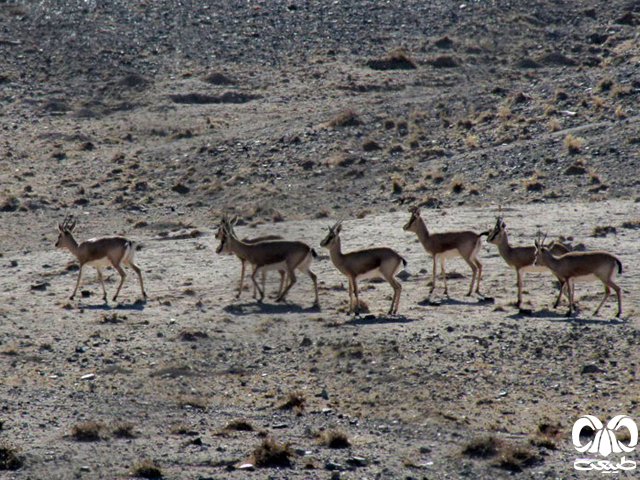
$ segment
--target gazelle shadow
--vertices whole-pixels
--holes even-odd
[[[469,306],[482,306],[496,303],[493,297],[465,297],[469,300],[461,300],[449,297],[443,297],[434,299],[430,298],[426,298],[418,302],[418,305],[423,306],[430,306],[435,307],[451,305],[456,306],[464,305]]]
[[[372,325],[381,324],[404,323],[410,323],[414,321],[414,319],[401,315],[381,315],[379,316],[371,314],[366,315],[362,316],[357,315],[350,319],[345,322],[345,325]]]
[[[563,310],[551,310],[546,308],[535,311],[529,310],[521,310],[507,317],[515,320],[519,320],[528,318],[543,319],[558,323],[567,323],[577,325],[618,325],[628,323],[628,318],[623,319],[615,318],[608,320],[593,318],[581,318],[578,313],[578,316],[567,317]]]
[[[76,308],[80,309],[91,310],[98,310],[109,311],[113,310],[140,311],[144,311],[147,301],[139,299],[132,303],[118,303],[114,305],[110,305],[109,303],[97,304],[83,305],[85,304],[78,304]]]
[[[321,308],[319,306],[315,305],[305,308],[297,304],[285,303],[272,303],[250,302],[252,303],[234,304],[228,305],[222,308],[227,313],[239,316],[266,314],[308,313],[315,312],[320,312]]]

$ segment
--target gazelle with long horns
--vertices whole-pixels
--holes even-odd
[[[561,286],[560,292],[554,305],[555,309],[559,304],[563,293],[566,289],[569,302],[569,310],[566,316],[571,316],[575,307],[574,296],[574,280],[600,280],[604,286],[604,297],[592,315],[596,316],[609,295],[612,287],[617,294],[618,310],[616,317],[620,317],[622,311],[621,296],[621,289],[613,280],[616,273],[622,273],[622,262],[612,254],[602,251],[570,252],[559,257],[555,256],[548,247],[543,244],[546,236],[541,240],[535,239],[535,256],[534,265],[544,266],[550,269],[560,282]]]
[[[315,295],[314,307],[319,305],[317,280],[316,276],[310,269],[313,258],[317,256],[315,251],[305,243],[297,241],[276,240],[250,244],[244,242],[238,239],[234,231],[232,223],[225,214],[222,220],[220,242],[216,250],[217,253],[234,253],[240,258],[245,258],[254,268],[251,277],[253,282],[259,293],[259,303],[263,300],[265,295],[264,290],[257,284],[256,275],[264,271],[273,270],[286,270],[288,284],[277,297],[276,302],[283,301],[291,288],[296,282],[295,270],[299,270],[307,274],[313,280]]]
[[[432,284],[429,294],[430,297],[436,287],[437,263],[440,262],[441,272],[444,284],[444,294],[448,296],[444,259],[461,256],[472,269],[473,275],[467,296],[472,295],[476,284],[475,293],[480,294],[480,283],[482,275],[482,266],[477,257],[481,244],[481,236],[488,235],[489,231],[478,234],[472,231],[452,231],[440,233],[430,233],[423,218],[422,218],[418,207],[413,207],[408,210],[412,215],[403,228],[406,231],[414,232],[428,254],[433,256]]]
[[[251,238],[243,238],[241,242],[248,244],[254,244],[267,241],[282,240],[282,237],[278,235],[266,235],[261,237]],[[241,274],[239,282],[237,297],[239,299],[244,288],[244,283],[247,259],[241,257],[236,254],[241,263]],[[278,292],[278,297],[282,292],[286,275],[286,270],[279,270],[280,276],[280,284]],[[223,234],[222,229],[222,225],[220,225],[215,235],[216,240],[221,240]],[[261,277],[262,289],[265,289],[266,276],[263,270]],[[234,217],[229,221],[234,227],[237,221],[237,217]],[[257,289],[253,286],[253,297],[256,298]]]
[[[397,314],[402,287],[400,283],[395,279],[395,275],[399,272],[401,265],[406,267],[407,261],[390,248],[382,247],[365,249],[342,254],[340,236],[342,219],[333,226],[329,228],[329,232],[320,245],[329,250],[331,260],[338,270],[348,278],[349,304],[349,314],[354,312],[358,313],[359,305],[359,296],[357,280],[367,278],[384,278],[392,287],[394,292],[389,314]],[[355,307],[353,300],[355,294]]]
[[[546,266],[534,265],[536,249],[534,246],[526,246],[512,247],[509,243],[507,229],[506,225],[502,217],[498,216],[494,227],[488,235],[487,242],[497,246],[501,256],[509,266],[515,269],[517,277],[517,307],[521,308],[522,301],[523,279],[524,272],[540,272],[548,270]],[[556,256],[564,255],[570,251],[568,247],[561,243],[553,241],[548,247],[552,254]]]
[[[116,292],[112,300],[115,301],[125,280],[126,276],[123,266],[127,266],[133,269],[138,277],[143,298],[147,298],[140,269],[134,262],[135,245],[132,241],[120,236],[93,238],[78,244],[72,233],[76,225],[76,220],[72,221],[68,214],[58,226],[59,234],[55,247],[69,249],[79,261],[79,272],[75,288],[69,299],[73,300],[80,284],[84,267],[89,266],[95,267],[103,290],[103,298],[106,303],[107,295],[101,269],[104,266],[111,266],[117,270],[121,278]]]

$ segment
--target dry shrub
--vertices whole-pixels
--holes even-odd
[[[258,467],[291,467],[292,464],[291,459],[293,456],[293,452],[289,444],[280,444],[273,439],[267,437],[259,446],[255,448],[250,457],[250,463]]]
[[[370,152],[382,149],[379,143],[372,139],[365,139],[362,144],[362,147],[365,152]]]
[[[331,429],[321,434],[319,439],[322,444],[327,446],[330,448],[338,449],[349,448],[351,445],[346,434],[338,430]]]
[[[149,479],[159,479],[164,477],[161,470],[153,461],[149,460],[143,460],[135,465],[132,470],[132,475],[137,477]]]
[[[306,405],[306,398],[303,392],[299,391],[289,392],[284,402],[278,406],[279,409],[284,410],[292,410],[299,414],[301,414],[304,409]]]
[[[533,437],[531,438],[530,443],[535,446],[545,448],[550,450],[554,450],[558,449],[556,441],[562,437],[563,433],[561,425],[552,423],[546,421],[540,423]]]
[[[467,135],[465,139],[465,145],[469,148],[477,148],[479,145],[479,137],[476,135]]]
[[[502,445],[499,440],[492,436],[473,439],[465,445],[462,451],[463,455],[474,458],[488,458],[493,457],[497,454],[499,449]]]
[[[451,192],[457,194],[458,194],[464,191],[465,187],[465,185],[464,181],[460,176],[456,175],[452,180],[450,187]]]
[[[16,470],[22,467],[23,461],[17,454],[18,449],[14,447],[10,446],[6,444],[0,444],[0,471],[5,470]]]
[[[568,153],[573,154],[579,153],[582,149],[584,144],[584,138],[574,136],[570,134],[564,138],[564,144],[567,149]]]
[[[104,429],[104,425],[98,422],[94,421],[85,421],[74,426],[72,430],[71,435],[75,440],[85,442],[98,441],[101,439],[100,435],[103,429]]]
[[[411,58],[409,52],[402,48],[398,48],[389,52],[384,56],[374,59],[368,60],[365,64],[369,67],[375,70],[382,70],[415,69],[417,68],[415,61]]]
[[[136,435],[133,431],[134,425],[131,423],[123,422],[119,422],[114,425],[112,433],[113,433],[114,437],[119,438],[135,438]]]
[[[598,83],[596,87],[596,90],[602,92],[606,92],[611,91],[611,90],[614,85],[614,81],[611,77],[607,77],[598,82]]]
[[[597,226],[593,229],[592,236],[595,237],[605,237],[609,234],[615,234],[617,233],[617,229],[613,226],[608,225],[606,226]]]
[[[392,192],[394,194],[401,194],[404,189],[404,183],[400,177],[395,174],[391,176],[391,180]]]
[[[327,126],[332,127],[340,127],[357,126],[362,124],[362,122],[356,113],[351,109],[347,109],[340,112],[327,123]]]
[[[540,460],[538,456],[528,447],[524,445],[517,446],[505,446],[499,457],[495,462],[495,466],[508,471],[516,473],[522,472],[526,468],[537,464]]]
[[[561,125],[558,119],[553,118],[552,117],[547,124],[547,129],[551,132],[556,132],[560,130],[561,129]]]
[[[254,431],[255,429],[252,424],[248,421],[244,419],[237,419],[233,420],[226,425],[223,430],[230,431]]]
[[[619,106],[617,106],[614,111],[616,118],[621,119],[625,119],[627,116],[626,112],[623,107]]]

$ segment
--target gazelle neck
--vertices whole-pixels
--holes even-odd
[[[424,243],[429,237],[429,232],[427,227],[426,224],[422,218],[423,217],[418,217],[415,222],[415,232],[417,235],[420,241]]]
[[[508,236],[507,232],[505,230],[500,237],[500,241],[497,245],[499,250],[499,252],[504,259],[505,257],[509,255],[512,250],[512,248],[509,243]]]
[[[74,254],[77,258],[79,255],[79,245],[71,233],[69,233],[65,240],[65,247],[70,250],[71,253]]]
[[[340,262],[340,261],[343,257],[343,255],[341,251],[341,241],[340,237],[337,237],[331,244],[329,249],[330,257],[333,263]]]

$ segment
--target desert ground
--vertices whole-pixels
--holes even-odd
[[[299,479],[584,478],[572,465],[578,455],[571,441],[571,427],[580,415],[591,414],[605,421],[620,413],[635,417],[638,407],[639,280],[635,267],[640,239],[639,167],[640,3],[634,1],[492,2],[265,2],[193,2],[161,1],[0,1],[0,188],[0,477],[10,479],[95,479],[136,477],[178,479]],[[623,313],[617,319],[614,295],[594,317],[603,289],[599,282],[575,283],[579,310],[568,318],[566,300],[554,310],[557,286],[550,272],[525,274],[523,310],[516,309],[516,276],[485,237],[478,257],[484,267],[480,295],[466,296],[472,272],[461,258],[447,260],[449,297],[442,295],[442,279],[430,299],[431,260],[414,234],[403,229],[412,206],[420,206],[430,231],[490,230],[501,213],[513,245],[531,245],[540,232],[580,250],[606,250],[620,258]],[[284,303],[274,302],[279,275],[269,271],[265,302],[254,300],[248,277],[240,299],[236,298],[241,263],[233,255],[216,255],[216,232],[223,214],[237,215],[240,238],[274,234],[308,243],[318,254],[311,267],[319,279],[320,307],[314,307],[312,282],[302,273]],[[104,302],[94,269],[88,267],[78,297],[69,301],[79,270],[71,252],[55,248],[59,224],[68,213],[77,220],[76,239],[118,234],[137,242],[136,263],[142,268],[148,299],[143,301],[135,274],[130,270],[117,302]],[[360,281],[364,312],[348,316],[347,281],[320,246],[328,228],[341,218],[343,251],[385,245],[406,258],[399,315],[387,315],[393,289],[381,281]],[[120,276],[108,268],[105,287],[112,297]]]

